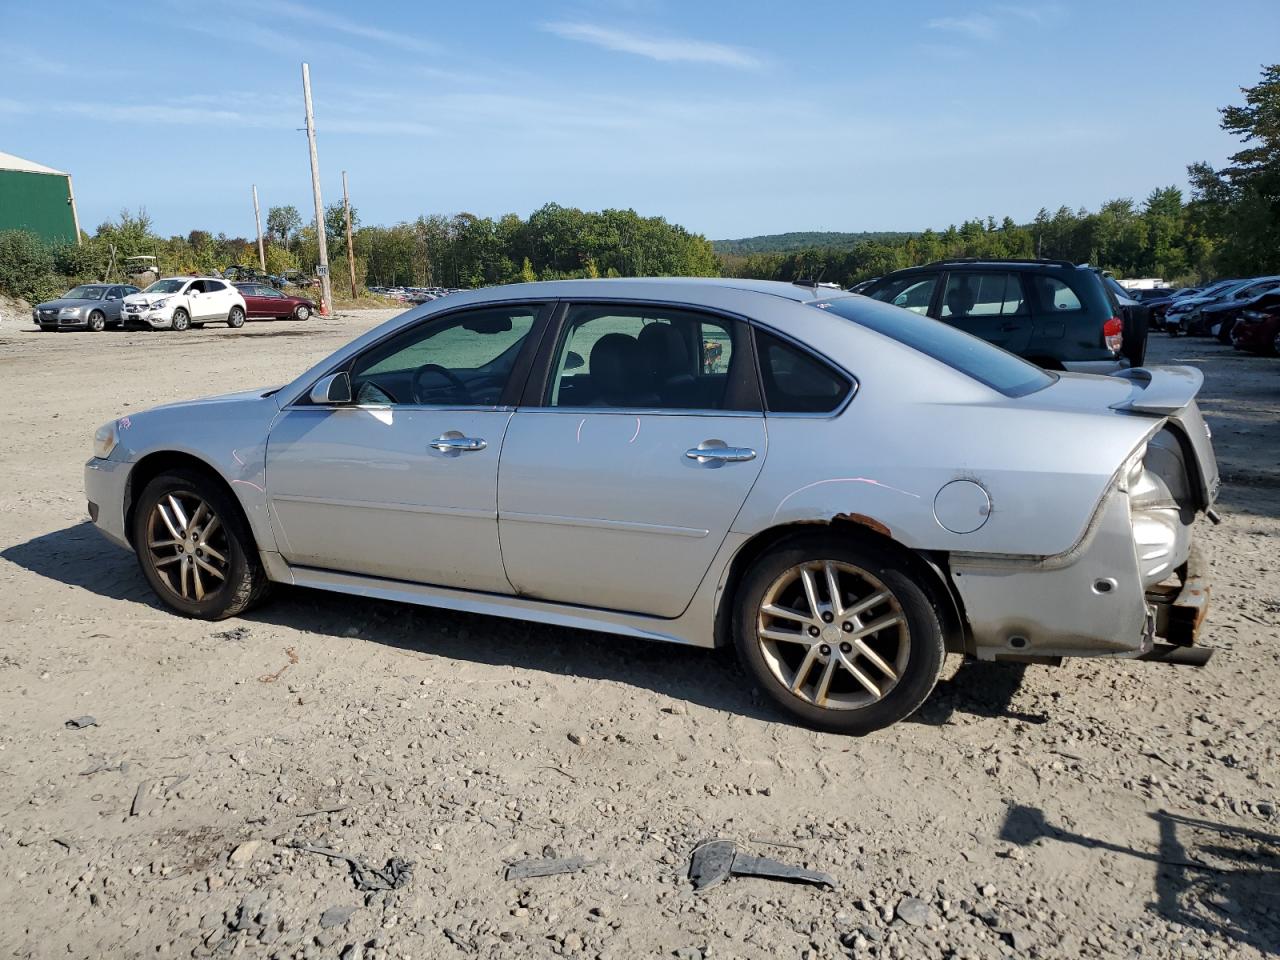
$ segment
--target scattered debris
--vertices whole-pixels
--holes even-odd
[[[307,818],[315,816],[338,813],[343,812],[350,809],[350,804],[342,805],[305,811],[295,815],[299,818]]]
[[[156,781],[150,780],[144,780],[138,785],[129,813],[130,817],[143,815],[155,807],[156,803],[152,791]]]
[[[381,870],[367,866],[362,859],[329,848],[306,844],[299,844],[294,847],[299,851],[318,854],[333,859],[345,861],[349,866],[356,889],[363,892],[401,889],[408,884],[412,875],[413,863],[397,858],[391,858]]]
[[[322,928],[329,928],[345,925],[359,908],[359,905],[353,906],[334,906],[327,909],[322,913],[319,923]]]
[[[835,880],[828,874],[788,865],[775,860],[743,853],[733,840],[712,840],[699,845],[691,856],[689,875],[695,890],[703,890],[722,882],[730,876],[749,876],[835,887]]]
[[[748,840],[753,843],[770,846],[800,850],[804,849],[801,845],[791,842],[763,837],[755,835],[749,835]]]
[[[231,642],[238,642],[247,639],[250,634],[249,628],[244,626],[239,626],[234,628],[212,634],[213,639]]]
[[[92,726],[97,726],[98,722],[96,718],[90,715],[86,715],[70,719],[65,722],[65,727],[69,729],[82,729]]]
[[[273,674],[267,674],[259,677],[259,682],[266,683],[275,683],[283,673],[291,666],[298,664],[300,661],[294,647],[289,647],[284,650],[290,661]]]
[[[127,772],[131,765],[126,761],[122,761],[114,765],[108,765],[104,759],[99,759],[89,768],[80,772],[79,776],[91,776],[103,772]]]
[[[553,771],[560,774],[576,784],[578,782],[578,778],[567,771],[557,766],[548,764],[546,765],[541,765],[538,769],[544,769]]]
[[[578,872],[591,864],[581,855],[564,858],[548,858],[524,860],[508,865],[505,872],[505,879],[510,881],[566,874]]]
[[[233,867],[245,866],[251,862],[267,842],[261,839],[253,839],[240,844],[228,855],[228,864]]]
[[[917,927],[924,926],[936,921],[937,917],[930,905],[919,898],[909,896],[903,898],[898,904],[896,910],[897,916],[909,925]]]

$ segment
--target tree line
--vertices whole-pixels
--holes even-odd
[[[1221,127],[1239,138],[1243,146],[1220,171],[1202,162],[1189,166],[1189,197],[1173,186],[1154,190],[1141,202],[1116,198],[1096,210],[1042,209],[1030,224],[989,217],[916,234],[788,234],[786,247],[813,239],[815,246],[771,253],[766,237],[724,244],[719,254],[705,237],[659,217],[643,217],[633,210],[586,211],[550,203],[523,218],[513,213],[495,219],[467,213],[426,215],[389,226],[363,226],[352,208],[356,276],[360,285],[469,287],[544,279],[622,276],[725,276],[783,280],[816,279],[848,285],[907,266],[952,257],[1044,257],[1093,264],[1122,276],[1157,276],[1171,282],[1196,282],[1218,277],[1280,273],[1280,64],[1266,67],[1258,84],[1243,89],[1244,103],[1221,110]],[[0,288],[33,302],[54,297],[72,283],[121,278],[127,257],[155,256],[164,274],[209,273],[233,264],[256,264],[258,251],[249,238],[194,229],[184,236],[159,237],[145,210],[102,223],[78,245],[45,246],[33,235],[17,231],[0,232]],[[267,271],[313,273],[318,259],[317,233],[294,206],[279,206],[268,210],[265,234]],[[323,217],[333,277],[346,278],[344,209],[333,203]]]

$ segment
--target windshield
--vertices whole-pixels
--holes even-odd
[[[145,293],[175,293],[181,290],[186,281],[181,279],[165,279],[154,282],[143,291]]]
[[[866,327],[939,361],[1007,396],[1018,397],[1043,389],[1056,381],[1056,377],[1017,356],[947,324],[907,310],[890,311],[880,308],[869,309],[865,301],[851,297],[812,303],[817,307]]]
[[[82,285],[74,288],[69,291],[64,295],[64,299],[95,300],[101,300],[106,292],[106,287],[93,285]]]

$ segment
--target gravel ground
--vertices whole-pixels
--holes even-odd
[[[1259,957],[1280,951],[1280,803],[1276,688],[1280,633],[1280,361],[1241,356],[1208,341],[1153,339],[1151,362],[1195,362],[1208,377],[1203,399],[1224,471],[1223,525],[1198,531],[1215,549],[1215,599],[1204,636],[1219,651],[1207,669],[1086,661],[1056,669],[958,664],[915,719],[863,740],[818,734],[784,723],[752,689],[729,655],[289,589],[246,617],[214,625],[178,618],[158,608],[129,554],[107,544],[85,521],[80,472],[98,423],[161,402],[283,381],[388,313],[186,333],[43,334],[7,325],[0,333],[0,436],[0,822],[0,956],[503,957]],[[831,873],[834,890],[742,877],[695,896],[685,875],[691,850],[710,837],[735,838],[750,852]],[[587,862],[574,874],[508,881],[504,867],[521,859],[574,856]],[[355,857],[382,875],[300,847],[309,844]],[[89,713],[98,724],[69,730],[66,720]]]

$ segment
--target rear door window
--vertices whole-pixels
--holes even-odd
[[[940,315],[943,319],[992,316],[1013,316],[1027,314],[1027,309],[1020,279],[1015,273],[991,272],[953,272],[948,275],[946,288],[943,296]]]

